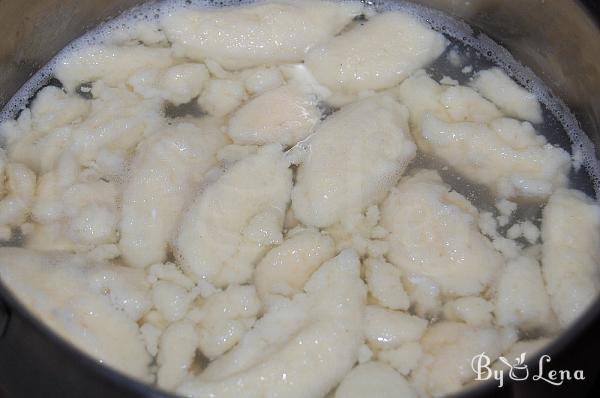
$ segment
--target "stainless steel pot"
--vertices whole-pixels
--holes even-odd
[[[441,10],[484,32],[509,50],[517,60],[530,67],[556,95],[562,98],[577,117],[590,139],[600,148],[600,36],[598,7],[593,15],[595,0],[584,3],[573,0],[412,0],[427,6]],[[56,336],[29,314],[0,283],[0,397],[166,397],[160,391],[138,383],[99,365],[73,348]],[[138,0],[0,0],[0,109],[25,81],[69,42],[108,18],[118,15],[122,11],[143,2]],[[582,396],[592,385],[590,379],[598,372],[596,339],[600,330],[600,301],[552,345],[553,363],[557,369],[584,369],[588,377],[587,383],[568,383],[557,389],[543,383],[505,383],[507,387],[499,390],[494,383],[485,385],[462,394],[462,396],[496,396],[519,397],[544,396]]]

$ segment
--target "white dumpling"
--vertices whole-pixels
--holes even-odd
[[[447,42],[442,35],[434,31],[414,17],[402,12],[388,12],[375,16],[363,23],[358,24],[350,30],[312,49],[307,55],[305,62],[319,82],[334,90],[348,93],[389,88],[399,83],[415,70],[425,66],[434,60],[444,51]]]
[[[121,272],[121,267],[108,265],[96,265],[86,264],[86,258],[60,253],[51,254],[16,248],[1,248],[0,253],[0,277],[33,313],[71,343],[94,358],[129,375],[149,381],[149,371],[150,357],[146,350],[136,320],[142,312],[135,310],[126,301],[135,297],[130,293],[144,286],[144,274],[135,274],[127,273],[118,277],[119,283],[104,281],[104,288],[99,288],[98,281],[94,275],[108,271],[118,276]],[[147,312],[150,303],[147,294],[143,306]]]
[[[385,350],[394,349],[405,343],[419,340],[425,331],[428,325],[427,320],[409,314],[401,311],[393,311],[374,305],[368,305],[365,310],[364,326],[366,342],[373,348],[379,350]]]
[[[334,398],[363,398],[367,397],[388,398],[414,398],[416,395],[403,376],[388,365],[381,362],[372,361],[362,364],[354,368],[344,379],[335,392]]]
[[[243,84],[240,80],[217,79],[212,79],[207,83],[205,88],[202,93],[198,98],[197,102],[201,109],[211,115],[218,117],[222,117],[227,115],[239,107],[246,98],[246,92]]]
[[[117,208],[118,192],[116,183],[96,177],[87,179],[83,178],[79,167],[71,154],[65,153],[59,160],[56,168],[40,177],[31,216],[32,220],[38,223],[26,242],[27,246],[41,250],[66,250],[79,251],[92,249],[95,245],[110,244],[117,242],[118,209]]]
[[[421,341],[424,354],[417,369],[413,371],[411,379],[420,396],[446,396],[461,389],[464,384],[474,379],[476,375],[472,370],[471,362],[475,356],[484,353],[493,361],[497,358],[516,341],[516,333],[509,329],[498,329],[491,327],[474,328],[462,323],[450,322],[438,322],[427,330]]]
[[[59,127],[63,127],[75,122],[79,121],[89,113],[89,102],[77,95],[65,93],[62,89],[52,86],[47,86],[38,93],[31,105],[32,129],[42,133],[50,131]]]
[[[383,260],[369,258],[365,262],[365,278],[371,295],[381,306],[394,310],[408,310],[410,303],[408,295],[405,290],[401,279],[402,275],[401,271],[395,266]]]
[[[174,248],[182,266],[188,274],[198,280],[205,279],[218,286],[225,286],[231,283],[244,283],[251,278],[256,263],[272,244],[281,243],[283,222],[289,200],[292,183],[292,173],[279,145],[269,145],[262,148],[232,166],[218,180],[204,188],[199,194],[195,201],[183,216],[180,229],[174,241]]]
[[[423,354],[423,351],[419,342],[408,342],[395,349],[381,351],[377,353],[377,358],[381,361],[388,364],[400,373],[405,376],[412,372],[418,365]]]
[[[247,92],[252,95],[259,95],[267,91],[272,90],[283,85],[284,83],[284,78],[279,67],[263,67],[265,66],[247,70],[241,73],[244,79],[244,84]]]
[[[245,104],[233,114],[229,122],[228,133],[235,143],[246,145],[277,143],[289,146],[293,145],[310,134],[315,126],[321,119],[321,113],[318,107],[319,98],[315,95],[302,89],[299,85],[290,84],[266,92],[254,98]]]
[[[368,98],[344,107],[324,121],[307,143],[307,153],[304,160],[298,168],[297,181],[292,194],[292,207],[297,218],[306,225],[322,227],[333,225],[351,214],[360,213],[384,198],[388,191],[399,179],[408,163],[415,157],[416,147],[409,134],[406,109],[389,96],[383,95]]]
[[[94,293],[108,297],[112,306],[116,309],[123,312],[132,320],[137,322],[149,311],[152,306],[150,287],[146,277],[146,273],[142,270],[123,266],[118,266],[107,264],[100,264],[86,270],[87,284],[90,290]],[[89,262],[95,262],[90,258]]]
[[[400,102],[409,108],[411,130],[421,149],[428,150],[427,143],[422,140],[420,132],[423,118],[426,114],[430,113],[446,121],[460,122],[464,121],[483,122],[489,122],[502,116],[500,110],[492,103],[481,96],[476,91],[469,87],[450,85],[443,85],[436,82],[423,70],[418,70],[401,84],[390,91],[396,94]]]
[[[566,185],[570,166],[570,157],[567,152],[546,142],[545,138],[537,133],[528,122],[519,122],[513,119],[497,119],[488,124],[467,122],[457,123],[446,123],[431,115],[426,115],[423,122],[422,136],[431,146],[435,154],[450,164],[458,171],[476,182],[487,185],[502,197],[546,198],[555,190]]]
[[[231,285],[225,290],[214,294],[208,297],[199,310],[198,323],[198,347],[208,359],[215,359],[236,345],[255,321],[261,307],[261,303],[258,299],[255,286],[250,286]]]
[[[172,322],[160,337],[158,354],[157,359],[158,370],[157,375],[157,385],[164,389],[172,389],[178,386],[186,377],[193,363],[195,357],[198,337],[194,324],[187,320]]]
[[[188,102],[200,94],[205,84],[209,79],[209,72],[205,65],[193,63],[179,64],[163,70],[154,68],[141,70],[133,75],[128,80],[128,84],[133,88],[135,92],[145,98],[160,98],[177,105],[183,104]]]
[[[540,265],[536,260],[530,257],[524,256],[508,263],[499,278],[496,287],[496,291],[494,315],[498,325],[516,327],[524,331],[547,331],[555,319],[550,306],[550,299],[545,287]]]
[[[363,6],[358,2],[326,2],[308,1],[296,2],[282,0],[272,2],[247,5],[231,9],[206,9],[202,10],[186,9],[176,10],[162,18],[161,23],[167,37],[173,44],[175,54],[197,60],[212,59],[227,69],[234,70],[264,65],[302,61],[306,52],[314,45],[335,35],[355,16],[361,13]]]
[[[335,255],[335,244],[331,238],[313,229],[309,229],[296,232],[287,238],[282,244],[271,249],[260,262],[257,266],[254,275],[254,282],[257,288],[259,296],[264,299],[270,295],[276,294],[290,297],[299,292],[312,274],[323,263]]]
[[[69,91],[73,91],[81,84],[101,80],[112,86],[116,86],[127,81],[132,74],[139,70],[149,68],[164,68],[170,66],[172,61],[170,48],[157,48],[140,45],[134,46],[117,46],[110,44],[106,45],[95,45],[81,47],[61,58],[55,68],[55,75]]]
[[[479,294],[491,282],[494,275],[503,265],[502,255],[494,249],[490,241],[482,235],[478,228],[478,212],[468,200],[443,183],[436,171],[421,171],[413,176],[404,178],[383,203],[381,223],[389,232],[390,247],[388,254],[389,260],[403,271],[409,279],[413,276],[426,277],[437,283],[445,294],[460,296]]]
[[[112,88],[102,84],[95,84],[91,90],[94,97],[91,101],[91,110],[87,118],[80,124],[72,128],[66,147],[75,155],[81,164],[89,164],[97,160],[102,150],[129,152],[133,150],[140,141],[163,127],[164,119],[162,115],[162,99],[143,99],[126,88]]]
[[[551,196],[543,212],[542,231],[543,250],[542,263],[543,274],[551,301],[552,307],[557,316],[561,326],[565,327],[579,317],[597,297],[600,290],[600,273],[599,269],[600,259],[600,207],[598,203],[588,198],[581,192],[573,190],[560,190]]]
[[[36,174],[23,164],[17,163],[7,163],[0,175],[0,178],[6,186],[6,192],[0,192],[0,225],[14,226],[15,227],[21,225],[27,218],[34,202],[36,186]]]
[[[184,318],[187,313],[192,302],[195,298],[195,295],[190,292],[184,287],[171,281],[165,280],[159,280],[152,285],[152,297],[155,309],[162,317],[167,322],[175,322]]]
[[[520,119],[529,121],[533,123],[541,123],[543,120],[541,107],[535,95],[519,85],[508,76],[505,72],[498,68],[491,68],[491,69],[480,71],[471,85],[482,95],[494,103],[508,115]]]
[[[522,197],[538,199],[546,198],[556,189],[566,185],[570,164],[570,157],[567,152],[548,143],[543,135],[539,134],[530,123],[504,117],[497,107],[469,87],[440,85],[420,70],[393,90],[410,111],[411,131],[420,149],[433,154],[444,160],[456,170],[475,182],[488,186],[497,194],[504,197]]]
[[[227,139],[216,124],[208,120],[198,124],[180,123],[171,130],[162,134],[153,136],[139,147],[131,168],[132,172],[128,179],[123,192],[119,243],[123,257],[128,264],[137,267],[143,267],[164,261],[166,257],[167,246],[179,221],[179,215],[194,189],[202,179],[206,171],[217,162],[216,152],[227,143]]]
[[[48,86],[38,92],[29,109],[24,109],[17,120],[11,120],[0,123],[0,135],[4,138],[8,156],[11,162],[23,163],[33,171],[40,174],[51,170],[55,165],[72,132],[72,128],[86,118],[91,108],[91,101],[87,101],[75,94],[69,94],[56,87]]]
[[[465,297],[462,297],[446,302],[443,308],[443,314],[445,319],[453,321],[464,322],[471,326],[486,326],[491,324],[493,318],[492,313],[494,309],[494,304],[479,296],[469,296]]]
[[[192,397],[217,396],[221,398],[284,396],[288,398],[311,398],[324,395],[339,383],[356,362],[360,345],[362,341],[361,320],[366,300],[366,289],[360,278],[360,263],[356,252],[347,250],[323,265],[311,278],[304,287],[305,293],[298,294],[291,302],[287,300],[272,307],[243,338],[233,350],[213,362],[197,378],[185,383],[178,389],[178,393]]]

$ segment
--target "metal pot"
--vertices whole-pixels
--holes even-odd
[[[509,50],[517,60],[530,67],[573,112],[590,139],[600,148],[600,29],[596,23],[600,18],[600,7],[592,0],[584,2],[561,0],[412,0],[426,6],[440,10],[466,22],[485,33]],[[0,397],[167,397],[171,396],[154,388],[141,384],[99,364],[64,341],[33,317],[0,283]],[[44,65],[69,42],[103,21],[144,1],[140,0],[0,0],[0,109],[35,71]],[[586,396],[598,372],[596,354],[600,353],[594,342],[600,332],[600,300],[577,322],[548,348],[553,360],[550,367],[558,369],[583,369],[587,382],[570,381],[558,388],[542,382],[516,382],[506,379],[504,389],[497,388],[497,383],[488,383],[462,393],[461,397],[476,397]],[[531,373],[536,373],[537,357],[529,363]]]

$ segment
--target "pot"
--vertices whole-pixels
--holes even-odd
[[[600,8],[595,1],[533,0],[413,0],[418,3],[444,12],[471,25],[509,50],[518,61],[528,66],[570,108],[591,141],[595,143],[597,156],[600,145],[600,30],[597,23],[600,19]],[[13,398],[28,397],[173,397],[168,394],[138,382],[101,365],[60,338],[34,317],[14,297],[0,281],[0,396]],[[105,20],[143,2],[143,0],[0,0],[0,109],[4,106],[16,91],[40,68],[68,43]],[[568,381],[559,388],[540,381],[512,381],[505,375],[504,388],[497,388],[497,381],[482,384],[458,395],[462,397],[511,397],[558,396],[581,397],[590,394],[600,367],[596,358],[600,351],[594,342],[600,332],[600,301],[547,348],[553,362],[544,366],[544,372],[554,369],[583,370],[587,381]],[[528,362],[530,373],[537,374],[538,357]]]

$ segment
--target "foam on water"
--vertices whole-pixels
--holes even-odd
[[[600,199],[600,166],[595,154],[594,145],[580,127],[575,117],[563,101],[552,93],[540,78],[535,75],[529,68],[521,64],[505,49],[484,34],[475,32],[470,26],[441,12],[401,0],[397,1],[383,0],[361,1],[379,11],[401,10],[411,14],[446,36],[452,43],[448,51],[454,51],[459,48],[458,54],[467,60],[463,65],[455,65],[454,71],[444,68],[436,70],[436,64],[427,70],[438,78],[446,75],[463,83],[468,76],[462,70],[462,66],[472,66],[475,73],[480,69],[494,65],[498,66],[520,84],[536,95],[545,108],[545,125],[535,127],[553,143],[559,142],[565,147],[564,139],[566,134],[570,142],[570,152],[575,154],[588,173],[585,177],[577,176],[576,180],[587,180],[587,185],[581,181],[575,181],[575,187],[596,195]],[[253,3],[255,0],[171,0],[169,1],[153,1],[134,8],[103,24],[72,42],[42,69],[31,78],[7,104],[0,113],[0,122],[15,118],[21,110],[25,108],[37,91],[49,82],[57,65],[73,52],[90,45],[104,43],[111,40],[116,31],[126,32],[139,22],[156,23],[162,15],[168,14],[180,8],[216,8]],[[446,58],[447,53],[441,57]]]

